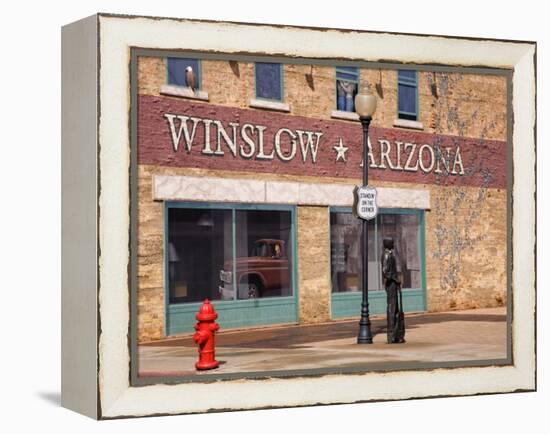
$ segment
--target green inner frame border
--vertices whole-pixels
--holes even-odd
[[[369,61],[355,59],[296,57],[291,56],[239,53],[223,53],[211,50],[190,50],[183,48],[162,49],[136,46],[131,46],[130,51],[129,67],[130,85],[130,123],[129,127],[130,151],[129,183],[130,197],[129,253],[130,259],[128,274],[130,298],[130,316],[128,327],[130,358],[129,382],[131,386],[142,386],[154,384],[176,384],[194,382],[208,383],[222,380],[284,378],[303,376],[316,377],[331,374],[360,374],[368,372],[380,372],[400,370],[419,371],[430,369],[513,365],[512,330],[513,295],[512,282],[512,212],[513,201],[512,190],[514,182],[513,143],[513,133],[514,121],[512,105],[513,88],[512,83],[513,69],[495,68],[480,66],[449,66],[435,63],[417,64],[404,63],[395,60]],[[360,366],[353,368],[339,369],[329,368],[248,372],[229,374],[210,374],[206,376],[168,376],[152,378],[138,378],[138,346],[137,271],[137,242],[138,232],[137,217],[138,195],[137,156],[137,138],[138,74],[137,61],[139,57],[192,57],[204,60],[242,61],[247,62],[266,61],[288,64],[332,66],[354,66],[362,68],[398,70],[399,69],[413,69],[419,71],[505,76],[507,81],[507,234],[507,357],[503,359],[453,361],[445,362],[395,362],[380,366]]]

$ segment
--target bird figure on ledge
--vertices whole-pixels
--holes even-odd
[[[185,70],[185,76],[186,84],[194,93],[196,89],[196,76],[191,66],[187,66]]]

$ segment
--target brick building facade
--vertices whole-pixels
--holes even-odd
[[[370,130],[369,183],[379,189],[381,214],[373,224],[372,254],[369,246],[369,290],[372,313],[384,312],[385,298],[377,271],[382,236],[395,236],[403,269],[405,309],[409,311],[432,311],[505,305],[507,294],[507,78],[501,75],[406,70],[345,67],[287,63],[278,70],[266,66],[266,77],[276,80],[276,86],[261,88],[258,64],[249,61],[148,57],[138,58],[137,84],[138,278],[138,335],[140,343],[191,331],[200,298],[213,298],[223,328],[289,323],[313,323],[360,315],[360,289],[357,265],[357,226],[351,212],[353,187],[362,183],[362,130],[349,102],[359,86],[368,85],[379,101]],[[279,240],[285,252],[270,252],[269,259],[281,259],[277,285],[270,292],[265,278],[252,278],[251,250],[269,245],[269,240]],[[183,84],[186,63],[193,66],[198,87],[193,92]],[[224,287],[233,289],[224,296],[217,283]],[[247,272],[238,270],[246,262]],[[275,98],[261,97],[263,91]]]

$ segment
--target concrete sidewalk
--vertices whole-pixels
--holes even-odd
[[[412,314],[406,315],[406,344],[386,344],[385,317],[372,317],[373,345],[356,345],[358,319],[332,322],[318,325],[297,325],[248,330],[219,332],[216,338],[216,358],[221,363],[219,369],[197,372],[194,367],[198,355],[196,346],[190,336],[146,344],[139,346],[138,375],[142,377],[199,375],[204,376],[215,374],[331,368],[375,368],[399,362],[422,363],[505,359],[507,355],[506,308],[496,308],[436,313]]]

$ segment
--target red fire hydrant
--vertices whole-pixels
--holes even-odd
[[[199,359],[195,365],[197,370],[205,370],[217,368],[219,366],[219,362],[215,360],[215,332],[219,329],[219,325],[215,321],[218,316],[209,300],[206,299],[196,315],[197,322],[194,327],[198,331],[194,334],[193,339],[199,346]]]

